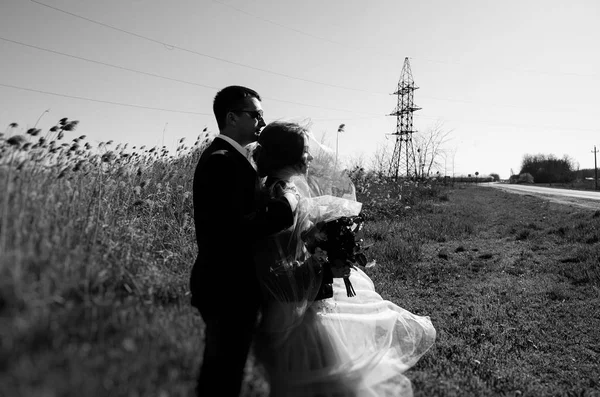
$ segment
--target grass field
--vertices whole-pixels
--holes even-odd
[[[141,155],[130,156],[106,143],[100,155],[83,149],[83,137],[53,152],[46,146],[24,148],[24,143],[0,144],[0,188],[1,192],[0,250],[0,396],[191,396],[202,354],[202,320],[189,305],[188,276],[196,253],[191,201],[191,179],[197,155],[181,153],[173,159],[156,149],[140,150]],[[391,184],[371,180],[359,182],[358,190],[367,220],[365,230],[368,242],[374,243],[368,252],[378,265],[368,270],[380,294],[414,313],[430,316],[439,336],[434,346],[407,374],[413,383],[415,396],[599,396],[600,388],[600,211],[554,204],[531,196],[514,195],[483,186]],[[264,388],[255,372],[250,371],[245,387],[248,395],[264,395]]]
[[[439,333],[434,348],[407,374],[413,381],[416,396],[499,396],[503,395],[538,396],[600,396],[600,252],[599,241],[600,212],[554,204],[529,196],[514,195],[490,188],[469,186],[451,191],[448,201],[432,204],[395,225],[397,235],[388,239],[403,247],[397,254],[406,260],[381,257],[379,268],[372,275],[383,296],[414,312],[430,316]]]

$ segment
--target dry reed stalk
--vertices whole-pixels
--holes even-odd
[[[8,164],[8,168],[6,178],[5,187],[5,191],[3,203],[2,214],[2,220],[0,234],[0,255],[4,255],[8,257],[6,249],[6,244],[8,232],[8,213],[11,188],[12,177],[12,166],[16,151],[13,150]],[[7,261],[3,261],[4,264]]]

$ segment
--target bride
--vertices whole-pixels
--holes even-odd
[[[264,297],[263,311],[254,345],[255,357],[266,373],[271,397],[385,397],[412,396],[412,385],[404,374],[434,344],[436,332],[428,316],[416,315],[383,298],[376,292],[372,281],[365,272],[357,267],[334,269],[323,265],[323,255],[309,253],[302,239],[303,233],[316,223],[359,214],[362,205],[355,200],[353,185],[348,181],[343,185],[329,174],[308,169],[312,159],[309,148],[310,136],[307,128],[295,123],[274,122],[264,128],[253,151],[253,158],[260,176],[265,177],[264,194],[271,196],[291,195],[297,199],[294,224],[288,229],[261,241],[256,248],[257,270]],[[348,296],[343,277],[349,278],[356,296]],[[341,192],[342,198],[320,192]],[[320,178],[321,184],[314,182]]]

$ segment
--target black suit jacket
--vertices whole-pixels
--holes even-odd
[[[192,296],[192,304],[198,308],[203,316],[217,316],[225,311],[230,315],[235,315],[235,310],[255,310],[260,300],[260,290],[256,276],[256,265],[253,259],[253,243],[257,239],[274,233],[293,225],[293,214],[287,199],[266,199],[261,196],[257,173],[245,157],[224,139],[216,139],[203,152],[195,170],[193,186],[194,215],[198,254],[196,261],[191,272],[190,285]]]

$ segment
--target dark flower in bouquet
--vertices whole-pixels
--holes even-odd
[[[319,222],[309,229],[302,233],[302,238],[308,251],[313,255],[321,257],[324,267],[336,268],[340,270],[352,268],[358,265],[365,266],[367,262],[363,249],[362,229],[364,220],[360,215],[355,216],[346,216],[326,222]],[[356,294],[347,274],[343,278],[349,298],[356,295]]]

